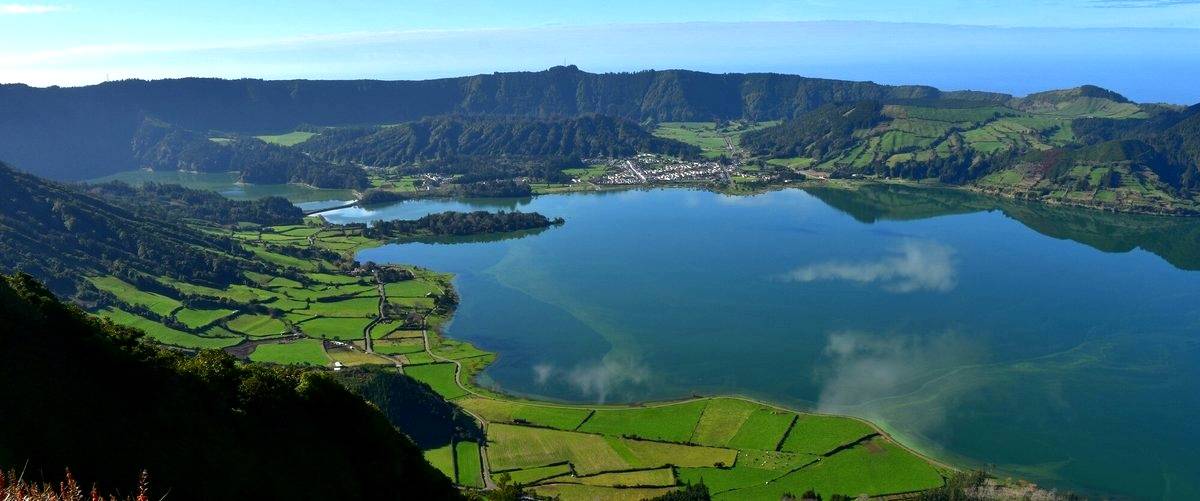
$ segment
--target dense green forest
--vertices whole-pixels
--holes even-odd
[[[84,277],[89,274],[123,273],[136,271],[153,275],[193,280],[212,285],[225,285],[244,282],[243,271],[262,271],[268,265],[251,260],[252,255],[226,236],[200,231],[162,214],[152,199],[126,199],[126,203],[115,203],[87,193],[82,189],[47,181],[0,164],[0,269],[7,274],[17,270],[33,275],[59,294],[72,296],[85,290]]]
[[[490,213],[485,211],[463,212],[448,211],[443,213],[430,214],[415,220],[404,220],[376,221],[364,231],[364,235],[373,238],[392,238],[400,236],[445,235],[458,236],[519,231],[543,228],[564,224],[563,218],[550,219],[539,213],[507,212]]]
[[[194,219],[224,225],[248,222],[263,225],[278,225],[301,224],[304,212],[286,199],[274,196],[251,200],[232,200],[212,191],[186,188],[178,185],[158,183],[145,183],[134,186],[119,182],[111,182],[89,186],[85,191],[133,211],[140,210],[148,204],[161,211],[158,215],[165,215],[175,220]]]
[[[144,468],[150,468],[156,491],[174,499],[393,499],[398,491],[417,499],[451,499],[459,496],[448,480],[425,461],[414,443],[397,431],[384,415],[320,370],[266,365],[243,365],[219,351],[206,351],[192,357],[139,342],[140,332],[91,317],[72,306],[62,303],[30,276],[0,276],[0,380],[5,381],[4,411],[0,416],[0,465],[25,465],[26,475],[58,477],[67,466],[84,486],[95,482],[105,491],[128,487]],[[363,390],[377,397],[405,398],[414,389],[391,387]]]
[[[655,137],[631,121],[600,115],[589,115],[576,118],[548,120],[513,117],[480,117],[442,116],[377,128],[330,129],[298,146],[317,157],[333,161],[380,167],[394,166],[406,163],[461,157],[616,157],[648,152],[682,156],[698,156],[699,148],[676,141]]]
[[[194,78],[150,81],[126,80],[81,87],[36,88],[20,84],[0,85],[0,157],[30,171],[56,179],[88,179],[139,167],[128,145],[148,116],[187,130],[202,131],[216,130],[242,134],[291,131],[301,124],[338,125],[394,124],[439,115],[482,115],[554,118],[599,114],[637,121],[698,121],[741,118],[763,120],[789,118],[826,104],[872,100],[952,98],[1004,102],[1008,95],[972,92],[944,92],[925,86],[890,86],[768,73],[716,74],[679,70],[595,74],[581,71],[573,66],[561,66],[538,72],[512,72],[418,81],[268,81],[252,79],[232,80]]]
[[[325,188],[341,188],[362,189],[370,186],[366,174],[360,167],[317,160],[296,150],[250,138],[212,138],[207,134],[181,129],[156,120],[147,120],[136,132],[131,144],[137,167],[171,171],[180,170],[202,172],[241,172],[241,181],[265,184],[300,183]]]

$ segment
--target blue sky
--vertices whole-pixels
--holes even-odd
[[[115,1],[5,3],[0,0],[0,81],[47,85],[81,85],[110,79],[197,76],[286,78],[422,78],[514,70],[535,70],[566,62],[590,71],[630,71],[652,68],[688,68],[709,71],[773,71],[891,83],[926,83],[946,88],[972,88],[1019,93],[1084,83],[1104,84],[1140,100],[1200,102],[1200,87],[1194,84],[1200,65],[1200,0],[933,0],[921,2],[816,0],[719,2],[715,1],[539,1],[535,2],[449,1],[400,2],[232,1],[187,2]]]

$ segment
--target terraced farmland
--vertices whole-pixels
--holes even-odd
[[[461,485],[475,489],[503,476],[541,495],[575,499],[638,499],[671,491],[684,483],[703,480],[717,495],[732,499],[755,499],[814,487],[821,494],[886,495],[927,489],[942,483],[942,471],[876,432],[870,425],[853,419],[805,414],[736,398],[698,398],[677,402],[622,406],[561,405],[513,399],[474,387],[470,380],[496,356],[438,333],[453,311],[437,308],[434,298],[451,290],[449,275],[406,268],[401,280],[383,284],[389,311],[403,315],[377,322],[381,297],[375,274],[348,275],[333,262],[309,257],[295,248],[340,252],[366,244],[364,239],[341,230],[327,237],[319,227],[293,226],[233,232],[233,236],[267,267],[244,274],[245,281],[221,289],[158,277],[159,287],[138,287],[146,281],[97,276],[90,280],[116,303],[95,312],[115,322],[141,328],[155,341],[186,349],[223,348],[253,362],[321,366],[388,365],[419,381],[482,422],[487,440],[478,443],[475,437],[451,437],[452,445],[425,451],[426,457],[441,471]]]

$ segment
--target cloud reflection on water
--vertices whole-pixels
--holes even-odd
[[[560,368],[553,364],[545,363],[536,364],[532,367],[535,381],[539,386],[559,382],[567,384],[582,396],[604,403],[614,394],[642,384],[649,380],[649,370],[643,363],[630,356],[609,354],[602,359],[594,362],[576,364],[569,368]]]
[[[928,241],[906,239],[892,251],[892,255],[872,261],[849,262],[845,261],[830,261],[797,268],[783,275],[782,280],[797,282],[809,282],[825,280],[843,280],[866,284],[879,283],[886,290],[898,293],[925,291],[947,292],[957,287],[957,270],[954,250],[948,246]]]
[[[980,362],[984,354],[982,347],[962,336],[952,333],[921,335],[880,335],[854,331],[829,333],[821,361],[815,370],[815,376],[821,387],[817,408],[822,412],[853,414],[887,421],[898,417],[898,408],[920,401],[918,414],[902,412],[905,431],[920,433],[942,426],[948,407],[957,397],[977,383],[959,380],[951,385],[935,385],[939,389],[931,394],[925,391],[928,385],[948,376],[948,372]]]

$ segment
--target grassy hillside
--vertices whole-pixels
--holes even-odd
[[[1180,112],[1159,107],[1138,105],[1113,92],[1089,85],[1080,88],[1045,92],[1003,102],[939,100],[894,101],[890,103],[866,101],[851,105],[830,105],[771,128],[745,134],[741,144],[752,153],[781,162],[797,162],[836,177],[875,176],[888,178],[929,179],[955,184],[971,184],[990,193],[1071,205],[1081,205],[1142,212],[1192,213],[1199,211],[1200,154],[1194,154],[1189,134],[1171,132],[1189,126]]]
[[[29,276],[0,276],[0,345],[0,380],[5,381],[4,410],[0,417],[0,464],[24,468],[26,472],[70,470],[82,485],[98,484],[103,491],[127,487],[144,467],[151,472],[156,491],[175,499],[389,499],[397,486],[416,498],[445,499],[457,497],[449,481],[426,462],[412,442],[394,429],[382,414],[321,372],[277,366],[246,366],[215,350],[188,357],[141,342],[139,332],[91,317],[72,306],[65,305]]]

